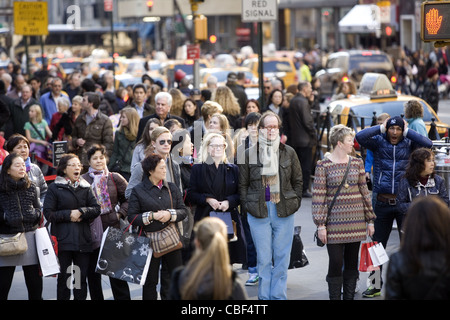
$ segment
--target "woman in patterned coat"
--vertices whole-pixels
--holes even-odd
[[[360,242],[366,240],[367,232],[371,237],[374,232],[373,220],[376,218],[372,208],[371,197],[366,184],[363,160],[349,156],[353,147],[354,134],[351,129],[343,125],[335,125],[330,132],[330,140],[333,147],[332,153],[317,163],[314,182],[314,189],[312,201],[312,212],[313,220],[318,228],[318,237],[326,244],[329,257],[329,265],[327,278],[330,299],[341,299],[341,287],[343,287],[343,299],[353,299],[358,275],[358,259]],[[330,212],[328,212],[328,208],[332,201],[342,180],[343,185]],[[349,171],[345,180],[343,181],[349,160],[350,162]]]

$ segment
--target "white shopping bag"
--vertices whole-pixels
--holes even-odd
[[[44,228],[38,228],[35,233],[36,245],[38,255],[41,269],[44,277],[54,275],[60,273],[60,268],[59,264],[58,259],[53,248],[49,234],[47,228],[43,227]]]
[[[380,243],[379,243],[375,245],[368,248],[369,252],[369,253],[372,260],[373,264],[374,267],[379,266],[385,263],[389,260],[388,256],[382,244]]]

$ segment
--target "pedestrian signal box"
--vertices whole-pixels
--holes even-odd
[[[450,41],[450,1],[428,1],[421,4],[421,38],[424,42],[441,41]]]

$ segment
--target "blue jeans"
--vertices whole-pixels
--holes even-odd
[[[267,202],[268,218],[256,218],[248,214],[248,221],[256,249],[257,255],[257,265],[259,278],[258,297],[261,300],[287,300],[287,274],[289,263],[294,231],[294,214],[287,217],[278,217],[275,203]]]

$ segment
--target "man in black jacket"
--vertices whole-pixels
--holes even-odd
[[[242,115],[246,114],[246,103],[248,99],[245,90],[242,86],[237,84],[237,80],[238,80],[236,73],[232,72],[230,72],[227,77],[227,79],[226,86],[230,88],[234,95],[237,99],[240,106],[241,114]]]
[[[289,129],[287,143],[294,148],[300,161],[302,169],[303,181],[303,197],[311,197],[311,193],[308,191],[312,167],[312,148],[316,143],[317,139],[317,135],[309,103],[309,98],[312,92],[312,87],[310,83],[306,81],[301,81],[298,85],[299,92],[297,94],[291,101],[289,108]]]
[[[156,118],[160,120],[162,124],[169,119],[174,119],[178,120],[181,124],[183,129],[185,126],[185,121],[180,117],[170,114],[170,110],[172,105],[172,97],[169,93],[165,92],[159,92],[155,97],[155,113],[148,116],[142,118],[139,122],[138,134],[136,141],[139,141],[141,137],[146,124],[148,120],[152,118]]]

